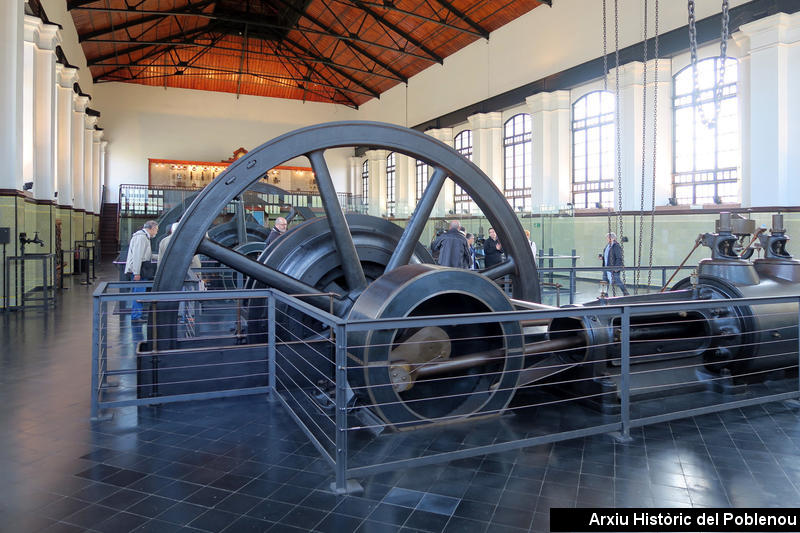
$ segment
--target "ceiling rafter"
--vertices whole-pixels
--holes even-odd
[[[435,0],[440,4],[457,17],[469,25],[469,26],[478,31],[486,32],[485,38],[488,39],[489,37],[488,32],[484,29],[468,15],[457,8],[448,0]]]
[[[74,9],[93,12],[128,13],[159,15],[175,17],[198,17],[238,24],[245,24],[277,30],[284,30],[288,31],[295,30],[348,41],[378,48],[405,55],[416,57],[428,61],[432,61],[429,56],[395,48],[376,42],[363,39],[355,35],[344,35],[340,33],[314,29],[309,27],[291,26],[283,24],[272,23],[246,17],[189,12],[185,13],[178,13],[166,11],[97,7],[77,7]]]
[[[362,10],[367,13],[382,25],[394,32],[405,40],[424,52],[434,61],[443,65],[443,58],[431,50],[430,48],[388,19],[380,13],[360,0],[352,0],[352,2]]]
[[[142,50],[155,45],[149,44],[141,44],[132,47],[95,57],[87,58],[87,66],[91,67],[110,59],[117,57],[119,55],[127,55],[134,52]],[[196,37],[200,35],[208,32],[208,26],[196,29],[189,32],[176,33],[161,39],[173,46],[184,44],[191,44],[190,38]],[[137,43],[137,41],[123,41],[126,43]],[[179,38],[183,38],[183,41],[173,41]],[[88,43],[97,41],[85,41]]]
[[[383,3],[361,0],[361,3],[376,8],[382,9],[434,24],[480,38],[489,39],[489,32],[485,30],[479,31],[472,29],[460,27],[447,22],[446,19],[440,19],[427,16],[411,11],[404,10],[399,8],[395,5],[390,3]],[[351,0],[333,0],[346,5],[357,7]]]
[[[128,20],[112,28],[111,26],[103,28],[90,32],[79,35],[79,42],[83,42],[89,40],[117,31],[153,22],[165,20],[169,15],[161,14],[148,15],[134,20]],[[191,4],[185,8],[169,12],[175,15],[184,14],[204,8],[215,3],[218,0],[205,0],[196,4]]]
[[[374,63],[389,72],[400,78],[403,83],[407,83],[408,79],[400,72],[376,57],[367,50],[356,44],[351,42],[346,42],[349,48],[367,58]],[[331,33],[337,33],[332,28],[312,15],[302,12],[286,0],[279,0],[285,5],[294,11],[298,12],[313,23]]]

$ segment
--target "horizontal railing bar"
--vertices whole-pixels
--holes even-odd
[[[622,428],[622,421],[585,428],[502,443],[498,443],[460,450],[439,453],[422,457],[412,458],[374,465],[352,468],[347,470],[348,477],[373,475],[378,473],[434,464],[477,456],[514,450],[521,448],[557,442],[617,431]]]
[[[110,408],[132,406],[144,406],[152,404],[158,404],[178,402],[193,400],[201,400],[230,397],[261,394],[269,392],[269,386],[260,386],[256,387],[241,389],[233,389],[218,391],[212,391],[160,396],[149,398],[141,398],[124,400],[98,401],[99,408]]]

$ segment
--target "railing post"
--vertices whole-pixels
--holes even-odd
[[[347,349],[346,326],[338,323],[335,327],[336,340],[336,372],[335,376],[336,386],[335,398],[336,412],[335,420],[336,424],[336,439],[335,484],[335,492],[342,494],[348,492],[347,481],[347,414],[346,409],[347,377],[346,373],[347,359]]]
[[[268,383],[270,390],[270,400],[273,401],[277,400],[276,379],[275,371],[276,367],[275,326],[275,299],[274,295],[271,291],[267,300],[268,309],[267,310],[268,332]]]
[[[548,249],[548,255],[550,256],[549,261],[549,269],[550,267],[549,276],[549,283],[553,283],[553,278],[554,280],[553,273],[554,261],[552,256],[554,255],[554,251],[552,247]]]
[[[94,297],[93,302],[93,315],[92,320],[93,324],[92,333],[92,349],[91,372],[91,388],[90,415],[92,420],[97,420],[99,409],[98,403],[99,383],[99,355],[100,348],[99,337],[100,317],[101,305],[99,297]]]
[[[569,294],[569,303],[574,304],[576,293],[576,276],[575,265],[570,270],[570,276],[569,281],[570,285]]]
[[[622,440],[630,440],[630,307],[626,306],[622,308],[621,325],[621,392],[621,411],[622,433]]]

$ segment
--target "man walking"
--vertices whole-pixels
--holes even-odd
[[[440,236],[434,243],[432,247],[434,251],[438,251],[438,265],[460,268],[469,268],[470,258],[469,247],[466,238],[460,230],[461,226],[458,220],[450,221],[449,230]]]
[[[150,241],[158,232],[158,225],[156,221],[150,220],[145,223],[142,228],[133,234],[130,241],[126,260],[125,273],[128,274],[128,279],[132,281],[139,281],[152,279],[152,268],[142,268],[146,262],[149,266],[150,261],[158,256],[152,253]],[[131,322],[143,322],[146,320],[142,316],[142,307],[141,303],[135,301],[132,303]],[[133,289],[132,292],[145,292],[144,287]]]
[[[621,246],[617,241],[617,237],[615,233],[611,232],[607,234],[607,244],[601,256],[604,267],[624,267],[623,254]],[[619,287],[623,295],[627,296],[629,294],[620,276],[621,268],[612,268],[604,272],[604,279],[609,282],[609,286],[615,286]]]

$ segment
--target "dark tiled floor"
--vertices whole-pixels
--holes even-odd
[[[550,506],[800,506],[800,424],[796,411],[779,403],[643,428],[634,432],[635,440],[625,446],[601,436],[380,475],[364,480],[362,496],[336,496],[326,490],[332,478],[327,467],[284,410],[260,397],[165,405],[159,408],[119,409],[110,421],[89,422],[90,288],[76,286],[64,292],[58,307],[50,312],[30,311],[1,315],[0,388],[0,527],[3,531],[206,532],[293,531],[347,532],[442,531],[547,531]],[[436,444],[446,450],[446,439]]]

